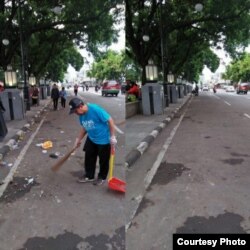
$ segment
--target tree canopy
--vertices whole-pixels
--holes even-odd
[[[231,64],[227,66],[226,71],[223,76],[224,79],[228,79],[232,81],[233,82],[240,82],[238,81],[249,82],[250,80],[250,54],[246,53],[245,53],[239,58],[234,60]]]
[[[20,34],[23,37],[22,42],[24,48],[25,60],[25,65],[30,65],[30,68],[26,68],[27,72],[33,70],[36,74],[41,75],[50,70],[51,66],[58,64],[58,67],[62,66],[59,71],[63,70],[66,63],[74,62],[73,65],[79,67],[79,63],[83,60],[79,58],[80,54],[76,53],[75,47],[84,48],[94,54],[98,54],[98,49],[103,45],[109,45],[117,39],[117,32],[114,27],[114,23],[119,22],[119,14],[122,8],[122,0],[97,0],[93,1],[85,0],[65,0],[57,1],[45,0],[41,1],[33,0],[0,0],[0,39],[9,39],[9,46],[4,46],[1,41],[0,48],[0,67],[5,70],[8,64],[12,64],[17,67],[21,64],[20,56],[21,58]],[[59,63],[60,60],[65,63]],[[60,71],[57,75],[61,75]],[[58,10],[61,10],[59,14]],[[64,53],[69,55],[63,55]]]
[[[126,53],[138,63],[143,70],[151,57],[160,68],[164,67],[165,75],[170,71],[176,74],[183,70],[186,77],[189,76],[189,80],[194,80],[205,63],[212,70],[216,69],[218,62],[213,52],[208,50],[212,47],[218,47],[219,44],[223,44],[226,51],[234,58],[238,56],[237,49],[240,47],[244,48],[248,45],[249,39],[250,18],[249,14],[250,4],[250,0],[215,0],[199,1],[203,6],[202,11],[197,11],[195,7],[198,1],[175,0],[171,1],[154,0],[150,1],[144,0],[140,1],[132,0],[125,0],[126,6],[126,35],[127,49]],[[197,72],[191,72],[193,64],[197,65]],[[145,42],[142,37],[146,35],[149,36],[149,41]],[[206,51],[206,56],[202,55],[201,51]],[[141,76],[145,81],[145,75]]]
[[[115,79],[121,81],[125,76],[125,69],[124,64],[125,57],[124,59],[125,54],[124,52],[120,53],[110,50],[106,51],[108,52],[103,53],[102,57],[99,57],[96,62],[93,63],[92,67],[88,73],[87,75],[90,77],[93,77],[100,81],[102,81],[105,79]]]

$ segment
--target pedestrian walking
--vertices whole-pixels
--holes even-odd
[[[114,122],[110,115],[101,107],[95,104],[85,103],[79,98],[74,98],[69,102],[70,108],[70,114],[74,113],[79,116],[80,127],[80,132],[75,142],[75,147],[80,147],[83,138],[87,133],[87,138],[83,149],[85,152],[85,164],[84,162],[85,174],[79,178],[78,182],[82,183],[93,182],[94,185],[100,185],[104,183],[107,177],[109,169],[109,161],[110,157],[111,145],[114,146],[117,142],[115,135],[115,127]],[[95,176],[97,157],[99,157],[99,161],[100,169],[97,177],[95,180]]]
[[[76,83],[74,86],[74,93],[76,97],[78,93],[78,85]]]
[[[59,92],[58,86],[55,84],[53,84],[53,87],[51,91],[51,97],[53,101],[53,104],[54,110],[57,110],[58,104],[58,100],[60,95]]]
[[[65,107],[67,94],[65,88],[66,87],[62,87],[62,89],[59,93],[61,100],[61,105],[64,109]]]

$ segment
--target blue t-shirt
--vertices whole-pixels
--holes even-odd
[[[110,142],[110,131],[108,121],[110,119],[110,115],[103,109],[99,106],[95,104],[87,104],[88,108],[88,111],[84,114],[79,116],[80,125],[84,127],[84,128],[88,134],[89,139],[94,143],[103,145],[111,143]]]

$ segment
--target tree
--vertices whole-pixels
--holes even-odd
[[[114,28],[113,24],[119,21],[119,16],[122,0],[97,0],[93,1],[85,0],[65,0],[57,1],[45,0],[41,1],[31,0],[19,0],[15,1],[7,0],[0,0],[0,34],[1,40],[4,38],[9,40],[9,45],[5,48],[0,43],[0,66],[5,70],[8,64],[13,63],[20,65],[20,58],[21,54],[20,45],[20,29],[23,36],[23,41],[25,56],[25,65],[29,65],[30,61],[31,50],[33,47],[33,43],[42,45],[49,38],[48,44],[43,46],[49,50],[49,42],[56,52],[57,47],[70,41],[81,48],[85,48],[94,54],[98,52],[98,47],[105,44],[109,45],[112,41],[116,40],[117,32]],[[58,4],[63,8],[61,14],[56,14],[52,11]],[[48,63],[55,58],[52,52],[47,55],[46,62]],[[46,53],[42,48],[39,53]],[[65,47],[69,49],[69,44]]]
[[[124,51],[123,53],[119,53],[111,50],[109,50],[103,54],[97,61],[93,63],[92,67],[90,70],[87,74],[89,77],[93,77],[97,79],[98,80],[102,81],[105,79],[115,79],[121,81],[122,81],[125,76],[125,70],[123,66],[124,56]]]
[[[229,79],[234,82],[240,82],[238,81],[249,82],[250,80],[250,54],[246,53],[244,53],[239,59],[235,59],[231,64],[227,66],[226,71],[223,75],[224,80],[225,79]]]
[[[125,53],[125,51],[123,51],[124,57],[123,55],[122,67],[125,71],[125,78],[128,79],[136,81],[140,81],[141,71],[140,66]]]
[[[42,76],[47,72],[47,77],[55,81],[59,80],[62,81],[64,74],[67,70],[68,64],[71,64],[77,71],[81,68],[83,63],[83,59],[76,46],[72,41],[63,39],[61,36],[50,32],[43,32],[36,34],[32,35],[30,42],[30,51],[28,56],[30,65],[29,70],[29,74],[32,73],[38,78]],[[41,44],[39,44],[40,39],[45,41]]]
[[[194,57],[194,53],[199,53],[199,48],[208,50],[211,47],[216,46],[220,43],[223,43],[225,48],[231,56],[236,57],[237,55],[236,50],[240,45],[243,49],[248,43],[249,39],[249,16],[250,0],[231,0],[227,1],[219,0],[208,0],[204,2],[202,12],[195,11],[194,1],[179,0],[167,1],[163,5],[163,1],[159,0],[145,1],[125,0],[126,8],[126,30],[127,54],[141,66],[143,72],[142,76],[143,82],[145,79],[145,67],[149,58],[153,58],[154,62],[161,68],[161,60],[163,55],[163,66],[166,73],[170,70],[174,73],[181,70],[182,66],[190,61],[190,57]],[[143,41],[143,35],[149,35],[150,38],[148,42]],[[212,56],[211,60],[214,60],[214,55],[208,53]]]

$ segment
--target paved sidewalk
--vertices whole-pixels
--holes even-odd
[[[140,158],[153,141],[162,130],[173,118],[176,112],[184,106],[190,98],[192,94],[189,94],[183,98],[179,99],[176,104],[171,104],[164,110],[164,114],[160,115],[152,115],[148,116],[142,115],[137,115],[130,118],[126,120],[126,161],[126,166],[131,167],[136,160]],[[25,135],[25,131],[29,130],[32,125],[40,120],[40,116],[46,109],[50,105],[51,101],[49,96],[46,100],[40,100],[40,105],[36,107],[31,106],[31,110],[26,112],[24,120],[14,120],[6,122],[8,130],[8,134],[0,141],[0,161],[2,161],[9,151],[13,149],[19,140]]]
[[[183,97],[185,98],[178,99],[178,102],[175,104],[170,103],[169,107],[165,107],[164,114],[160,115],[151,115],[147,116],[143,115],[137,115],[130,118],[126,120],[126,137],[125,135],[126,141],[125,143],[126,147],[126,159],[125,163],[126,167],[130,168],[135,162],[135,161],[139,159],[162,130],[173,119],[175,115],[188,101],[192,96],[190,93]]]
[[[25,113],[25,115],[24,119],[20,120],[15,120],[7,121],[6,124],[8,130],[8,134],[3,138],[0,141],[0,161],[2,161],[9,151],[13,149],[19,140],[23,138],[24,135],[25,137],[25,132],[30,129],[30,128],[34,123],[39,121],[40,119],[41,114],[44,112],[51,102],[51,98],[47,96],[47,99],[41,100],[39,106],[32,106],[30,110]]]

